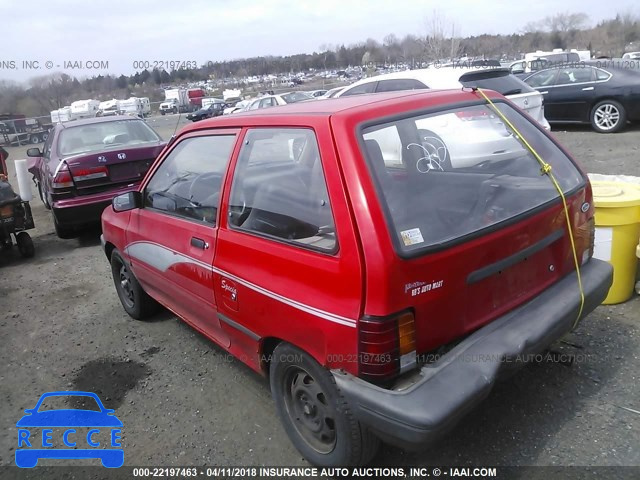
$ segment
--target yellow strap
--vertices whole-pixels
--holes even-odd
[[[536,151],[519,131],[480,88],[473,88],[473,91],[477,91],[487,102],[504,122],[519,138],[537,160],[541,167],[541,173],[548,176],[561,197],[565,215],[573,256],[577,277],[581,303],[577,317],[572,326],[572,330],[576,327],[582,315],[585,300],[577,252],[576,248],[570,219],[570,215],[565,196],[563,191],[553,174],[551,165],[544,161]]]

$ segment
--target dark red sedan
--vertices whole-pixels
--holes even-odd
[[[83,227],[99,223],[101,213],[114,196],[136,187],[166,144],[156,132],[142,120],[127,116],[115,116],[86,119],[57,124],[52,130],[42,149],[32,147],[26,154],[34,159],[30,163],[29,170],[34,176],[40,196],[46,208],[51,209],[56,233],[61,238],[71,238]]]

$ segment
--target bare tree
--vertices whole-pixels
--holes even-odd
[[[447,20],[440,12],[434,10],[431,16],[425,19],[425,26],[426,34],[423,39],[426,56],[430,60],[440,60],[448,57],[452,59],[457,57],[460,52],[460,38],[456,37],[456,24]]]

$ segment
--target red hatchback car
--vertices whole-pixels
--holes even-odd
[[[166,144],[155,131],[142,120],[128,116],[111,116],[85,119],[61,123],[54,126],[45,143],[42,151],[38,148],[27,149],[27,155],[33,159],[30,163],[29,170],[34,176],[40,197],[46,208],[52,209],[55,232],[61,238],[71,238],[82,227],[100,222],[100,216],[105,207],[109,205],[114,196],[137,186]]]
[[[154,165],[137,191],[118,196],[103,214],[103,246],[111,267],[117,292],[126,311],[134,318],[146,318],[160,303],[255,370],[269,376],[276,409],[292,442],[309,461],[322,466],[368,463],[382,440],[408,448],[424,446],[450,427],[487,396],[500,376],[564,335],[605,298],[613,278],[610,265],[592,258],[594,227],[590,183],[564,149],[534,121],[497,93],[488,92],[495,106],[473,91],[433,91],[424,93],[399,92],[304,103],[208,120],[184,128]],[[466,146],[474,138],[492,138],[496,159],[487,158],[486,141],[474,163]],[[546,174],[523,139],[552,167],[558,190]]]

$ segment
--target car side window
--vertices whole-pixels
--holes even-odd
[[[50,155],[51,148],[53,143],[54,131],[54,129],[51,129],[48,134],[47,140],[45,142],[43,146],[43,156],[48,158]]]
[[[579,68],[564,68],[559,70],[558,75],[555,81],[555,85],[570,85],[576,83],[583,83],[592,81],[592,69],[585,67]]]
[[[596,75],[596,80],[601,81],[603,81],[609,79],[611,76],[612,75],[603,70],[599,69],[595,69]]]
[[[215,224],[222,183],[227,164],[236,139],[235,135],[216,135],[187,138],[178,143],[166,157],[147,184],[144,194],[144,206],[150,208],[189,219]]]
[[[256,128],[248,132],[238,159],[233,179],[228,214],[230,228],[242,230],[304,247],[331,253],[337,247],[335,227],[319,150],[314,132],[310,129],[296,128]]]
[[[557,72],[554,68],[549,70],[541,71],[531,76],[526,79],[526,83],[533,87],[543,87],[547,86],[552,85]]]
[[[387,92],[408,90],[429,88],[421,82],[417,80],[413,79],[390,79],[388,80],[383,80],[379,81],[377,85],[376,92]]]
[[[342,97],[346,96],[357,95],[361,94],[374,93],[377,82],[371,82],[362,84],[346,90],[342,93]]]

